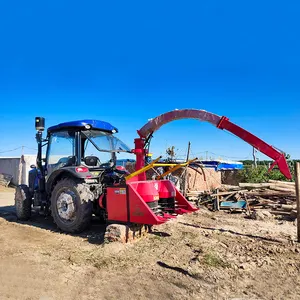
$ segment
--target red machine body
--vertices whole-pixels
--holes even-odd
[[[179,214],[188,213],[196,211],[198,209],[193,207],[175,187],[170,181],[166,180],[159,181],[155,180],[150,181],[135,181],[127,183],[125,187],[107,187],[106,204],[108,214],[107,218],[109,222],[118,222],[143,224],[152,225],[158,225],[164,223]]]

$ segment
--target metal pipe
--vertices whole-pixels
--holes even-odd
[[[125,180],[128,180],[136,176],[141,174],[145,174],[145,170],[146,171],[150,169],[154,167],[152,166],[156,163],[155,162],[159,161],[162,157],[160,156],[151,163],[136,171],[125,177]],[[140,179],[139,180],[140,182]]]
[[[170,169],[156,178],[158,180],[171,173],[182,167],[186,166],[193,162],[197,160],[199,158],[195,158],[191,160],[190,160],[187,162],[183,164],[179,164],[176,166]]]

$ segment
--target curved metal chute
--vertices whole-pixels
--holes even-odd
[[[175,120],[186,119],[195,119],[208,122],[216,126],[220,123],[221,117],[215,114],[208,112],[204,110],[190,109],[184,109],[182,110],[174,110],[163,114],[152,119],[141,128],[138,132],[141,138],[146,138],[165,124],[166,124]]]
[[[215,114],[208,112],[204,110],[190,109],[184,109],[182,110],[174,110],[163,114],[151,120],[142,127],[138,132],[139,136],[143,139],[147,139],[148,138],[163,125],[175,120],[186,119],[195,119],[208,122],[220,129],[226,130],[234,134],[245,141],[264,154],[269,157],[275,160],[270,169],[271,169],[277,164],[279,169],[284,176],[289,179],[292,178],[284,153],[279,151],[272,146],[266,143],[254,135],[244,129],[229,121],[228,117],[221,117]]]

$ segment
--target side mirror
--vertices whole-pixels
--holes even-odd
[[[33,164],[29,167],[32,169],[36,169],[36,165]]]

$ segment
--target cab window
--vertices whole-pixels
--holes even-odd
[[[70,158],[70,157],[75,156],[75,141],[74,132],[71,136],[67,131],[63,131],[61,132],[53,133],[50,138],[50,146],[48,152],[48,164],[66,163]]]

